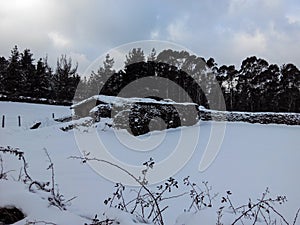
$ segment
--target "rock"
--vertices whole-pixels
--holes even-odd
[[[25,216],[23,212],[17,208],[13,206],[14,207],[0,207],[0,224],[13,224],[25,218]]]

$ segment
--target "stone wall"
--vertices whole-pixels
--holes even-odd
[[[206,121],[210,120],[219,121],[223,121],[225,120],[231,122],[246,122],[250,123],[271,124],[279,124],[296,125],[300,125],[300,114],[294,113],[259,113],[237,112],[226,112],[218,111],[200,110],[200,119]]]
[[[167,104],[145,103],[137,103],[128,105],[118,106],[101,105],[97,106],[97,110],[91,110],[90,116],[94,118],[95,121],[100,121],[101,117],[109,117],[113,118],[114,127],[118,129],[125,129],[132,134],[136,136],[147,133],[153,130],[162,130],[171,128],[175,128],[181,126],[191,126],[195,124],[199,121],[199,113],[198,108],[196,104]]]
[[[84,116],[90,116],[97,122],[106,117],[113,119],[113,126],[118,129],[125,129],[130,133],[136,136],[144,134],[154,130],[161,130],[183,126],[191,126],[196,124],[200,120],[206,121],[211,120],[218,121],[241,122],[268,124],[277,124],[300,125],[300,114],[294,113],[260,113],[238,112],[228,112],[209,110],[202,107],[199,108],[197,104],[171,103],[163,102],[159,103],[155,102],[139,102],[127,104],[113,104],[101,103],[91,110],[91,107],[95,105],[95,102],[86,102],[82,107],[82,105],[74,112]]]

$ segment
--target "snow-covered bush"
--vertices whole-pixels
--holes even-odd
[[[296,225],[300,211],[300,207],[297,211],[293,221],[288,222],[282,214],[277,209],[276,205],[284,204],[287,200],[286,196],[279,195],[275,197],[270,197],[270,192],[268,187],[261,197],[256,200],[249,199],[245,204],[234,205],[232,198],[233,193],[228,189],[225,195],[221,196],[217,193],[212,194],[212,187],[208,185],[208,182],[203,182],[199,185],[191,180],[189,176],[183,179],[183,186],[185,187],[180,194],[171,194],[175,189],[180,191],[180,182],[171,177],[169,179],[158,185],[155,188],[148,186],[147,176],[147,172],[154,167],[155,164],[152,158],[148,161],[144,163],[145,169],[141,171],[142,176],[136,177],[126,170],[117,165],[107,161],[95,158],[90,158],[88,153],[83,157],[71,157],[80,160],[84,163],[91,160],[109,164],[116,167],[124,172],[136,181],[139,187],[135,189],[126,187],[121,183],[116,183],[114,192],[108,198],[104,200],[104,204],[110,208],[114,208],[122,211],[128,214],[132,219],[132,223],[161,225],[165,224],[163,215],[169,206],[166,202],[171,199],[189,196],[187,202],[190,202],[190,206],[183,210],[188,213],[193,212],[195,216],[199,212],[209,208],[216,208],[215,215],[217,219],[215,225],[223,225],[229,222],[223,222],[223,217],[229,217],[232,225],[239,224],[261,224],[270,225],[277,224]],[[121,220],[117,219],[113,216],[110,217],[104,213],[102,218],[95,217],[89,225],[93,225],[122,224]],[[182,225],[182,223],[177,221],[176,225]]]
[[[29,166],[24,155],[24,152],[19,150],[18,148],[13,148],[9,146],[5,147],[0,147],[0,153],[5,154],[9,154],[15,156],[22,162],[22,166],[20,172],[18,180],[21,181],[28,186],[28,190],[33,193],[39,191],[45,192],[49,194],[47,198],[50,206],[54,206],[62,210],[66,210],[67,207],[74,198],[67,200],[65,199],[63,194],[61,194],[55,181],[55,176],[54,165],[47,150],[45,148],[44,150],[48,160],[49,165],[46,169],[51,171],[50,181],[45,182],[36,180],[32,178],[29,174],[28,169]],[[0,172],[4,174],[1,168]],[[4,162],[0,161],[1,165]],[[20,173],[23,171],[24,175]],[[2,158],[0,154],[1,160]]]

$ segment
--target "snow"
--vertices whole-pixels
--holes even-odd
[[[92,100],[97,100],[108,104],[112,104],[116,106],[121,105],[127,104],[142,103],[146,103],[165,104],[170,104],[174,105],[178,104],[185,105],[195,105],[195,103],[191,103],[187,102],[183,103],[177,103],[173,101],[168,99],[159,101],[151,98],[136,98],[138,97],[126,98],[113,96],[99,95],[95,95],[93,96],[88,98],[84,100],[74,104],[70,107],[72,108],[76,107],[84,103],[88,102]]]
[[[54,112],[56,118],[71,115],[70,107],[8,102],[0,102],[0,115],[4,115],[11,120],[4,128],[0,128],[0,140],[1,146],[17,147],[24,152],[29,165],[28,170],[31,176],[36,180],[45,182],[51,180],[51,171],[47,170],[49,164],[44,148],[47,150],[54,164],[55,172],[55,181],[58,185],[60,193],[67,199],[75,198],[68,207],[66,211],[61,211],[57,208],[49,205],[47,198],[50,194],[38,190],[34,193],[29,192],[27,185],[17,181],[22,163],[12,155],[2,154],[4,171],[15,170],[8,173],[8,180],[0,180],[0,206],[8,206],[13,205],[21,209],[26,214],[26,218],[16,223],[20,225],[30,221],[45,221],[60,224],[82,225],[91,221],[97,213],[99,219],[111,218],[117,221],[122,225],[140,225],[145,224],[135,216],[116,209],[112,209],[103,204],[104,200],[111,196],[114,190],[114,183],[101,176],[87,164],[68,158],[72,156],[81,156],[80,145],[76,140],[76,132],[81,134],[86,141],[84,145],[87,151],[93,147],[92,137],[95,128],[98,136],[106,147],[110,149],[113,156],[130,165],[140,165],[152,157],[157,165],[171,154],[181,140],[181,132],[187,132],[199,135],[195,151],[187,164],[182,167],[174,176],[179,182],[179,188],[174,194],[188,191],[182,182],[183,178],[190,176],[192,180],[200,184],[207,180],[212,187],[214,193],[219,193],[213,207],[196,212],[184,212],[189,206],[191,201],[188,195],[168,200],[162,204],[170,206],[164,212],[165,224],[185,225],[206,224],[215,224],[217,219],[216,211],[220,205],[220,199],[228,189],[233,193],[232,198],[235,204],[246,204],[249,198],[255,200],[260,197],[266,187],[270,188],[271,196],[286,195],[288,200],[284,205],[276,207],[288,221],[293,221],[296,212],[300,205],[300,179],[298,179],[300,154],[300,126],[250,124],[246,123],[227,123],[225,134],[220,151],[215,160],[208,169],[200,173],[198,169],[199,163],[210,137],[212,122],[202,121],[197,125],[181,129],[177,128],[144,135],[135,142],[145,143],[150,138],[160,141],[152,150],[144,151],[137,151],[132,148],[131,136],[124,130],[115,131],[105,125],[105,119],[92,128],[81,127],[75,131],[63,132],[60,128],[73,122],[61,123],[56,122],[51,118]],[[230,212],[226,211],[223,218],[223,224],[231,224],[236,216]],[[38,121],[42,122],[41,128],[34,130],[28,128]],[[19,114],[23,120],[21,128],[14,121]],[[149,186],[154,191],[157,183]],[[217,121],[216,126],[223,124]],[[135,187],[128,187],[129,191]]]
[[[23,183],[10,181],[6,181],[4,182],[0,182],[0,197],[2,206],[17,206],[27,217],[23,220],[14,224],[19,225],[24,225],[24,222],[29,221],[33,222],[34,221],[46,221],[51,222],[55,217],[55,223],[60,224],[84,224],[85,220],[81,217],[67,211],[62,211],[55,207],[51,207],[47,204],[47,200],[43,199],[34,193],[28,192],[22,184]]]
[[[278,112],[246,112],[236,111],[230,112],[232,111],[225,111],[227,112],[222,111],[207,109],[203,106],[200,106],[198,107],[200,111],[210,112],[214,113],[215,112],[220,112],[226,114],[235,114],[250,115],[254,115],[252,116],[259,115],[283,115],[281,116],[292,115],[299,116],[299,113],[294,113]]]
[[[68,107],[64,106],[58,106],[38,104],[33,104],[13,102],[6,103],[0,102],[1,106],[0,113],[1,119],[0,117],[2,123],[2,115],[5,115],[5,129],[7,128],[10,130],[24,130],[28,129],[37,122],[42,121],[42,127],[48,126],[52,125],[57,124],[52,117],[53,112],[55,118],[60,118],[66,116],[71,116],[71,111]],[[18,116],[22,117],[21,118],[21,127],[18,126]]]

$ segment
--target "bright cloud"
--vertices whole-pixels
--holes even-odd
[[[286,16],[287,19],[289,24],[298,24],[296,23],[300,24],[300,16],[298,15],[290,14]]]
[[[57,32],[50,32],[48,35],[48,36],[52,42],[55,47],[62,48],[67,47],[71,44],[71,40],[65,37],[61,34]]]
[[[56,59],[62,54],[71,55],[78,54],[92,61],[109,50],[125,43],[149,39],[169,40],[185,46],[204,57],[214,57],[219,64],[239,64],[248,54],[265,56],[268,61],[281,64],[288,62],[293,62],[300,68],[300,20],[299,16],[300,2],[295,0],[227,0],[215,2],[209,0],[195,1],[148,1],[130,0],[126,1],[82,0],[63,1],[55,0],[0,0],[0,31],[1,35],[0,50],[0,56],[9,57],[11,48],[17,44],[20,50],[27,48],[32,50],[36,58],[43,57],[47,54],[49,63],[55,66]],[[79,64],[85,64],[85,60],[77,56]]]
[[[245,56],[255,54],[260,54],[265,52],[267,48],[267,40],[264,34],[258,30],[254,33],[252,34],[244,33],[246,32],[237,33],[234,35],[233,42],[233,46],[235,46],[236,47],[232,50],[238,55],[243,55]]]
[[[167,28],[168,36],[168,40],[177,42],[181,42],[188,38],[188,31],[187,29],[188,25],[188,21],[189,17],[186,15],[180,18],[175,20],[175,21],[170,23]]]

